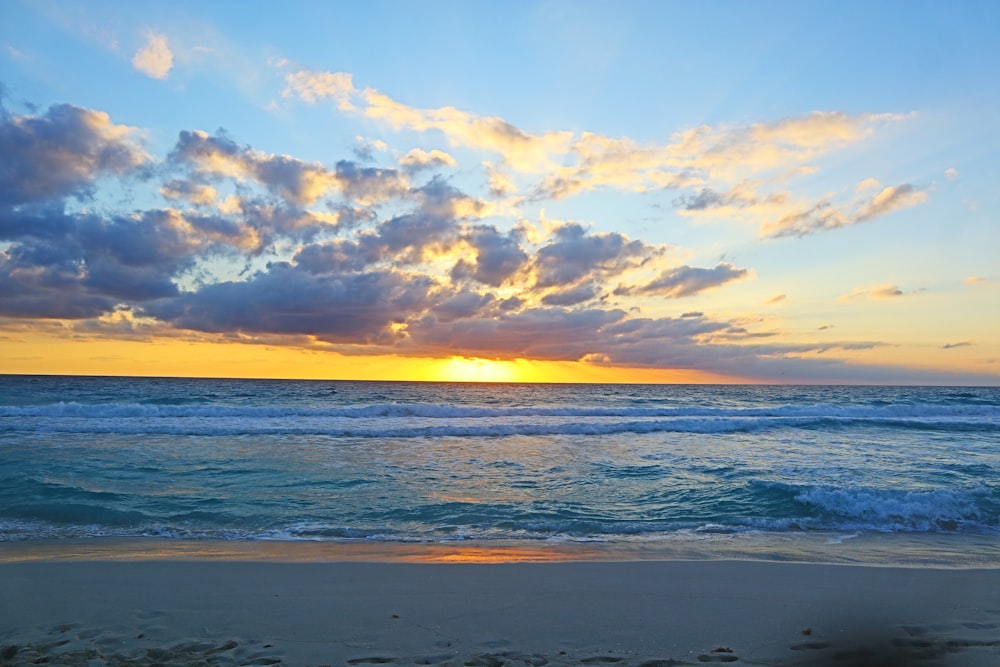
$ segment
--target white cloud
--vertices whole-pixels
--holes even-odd
[[[173,55],[166,36],[149,30],[146,35],[146,44],[137,51],[132,60],[132,64],[136,70],[154,79],[166,79],[173,66]]]

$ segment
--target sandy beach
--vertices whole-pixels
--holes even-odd
[[[24,559],[0,564],[0,665],[102,665],[438,665],[472,667],[584,665],[642,667],[712,663],[772,665],[1000,665],[1000,569],[931,569],[740,561],[544,562],[284,562],[263,560],[214,558]]]

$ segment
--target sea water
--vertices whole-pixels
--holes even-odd
[[[0,544],[128,536],[165,540],[310,541],[343,544],[509,544],[532,545],[601,544],[611,552],[782,558],[912,561],[1000,566],[1000,388],[793,386],[492,384],[27,376],[0,376]]]

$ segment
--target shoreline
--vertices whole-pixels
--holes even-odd
[[[912,665],[993,666],[1000,649],[1000,569],[938,569],[747,561],[587,561],[482,563],[153,559],[122,560],[58,560],[0,563],[5,592],[0,604],[0,665],[28,665],[44,659],[48,665],[238,665],[242,664],[477,667],[654,667],[721,662],[767,665],[907,666]]]
[[[744,561],[941,569],[1000,569],[1000,535],[978,535],[887,533],[742,533],[650,540],[619,541],[461,540],[450,542],[422,542],[220,539],[197,539],[154,537],[109,537],[61,538],[0,542],[0,563],[75,561],[182,560],[288,562],[461,563],[698,561]]]

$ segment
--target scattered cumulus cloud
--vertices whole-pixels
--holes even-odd
[[[173,66],[174,55],[169,46],[166,36],[148,29],[145,43],[135,54],[132,60],[133,67],[138,71],[153,79],[166,79]]]
[[[959,178],[959,171],[954,168],[949,168],[945,170],[945,177],[949,180],[953,180]]]
[[[149,159],[142,146],[141,134],[134,128],[113,123],[108,114],[66,104],[51,106],[43,115],[0,114],[0,192],[0,205],[15,205],[67,196],[85,196],[98,178],[104,175],[122,174],[135,170]]]
[[[436,149],[430,151],[426,151],[416,148],[410,151],[399,159],[400,166],[407,168],[413,171],[442,167],[448,167],[455,168],[457,164],[454,158],[446,152]]]

